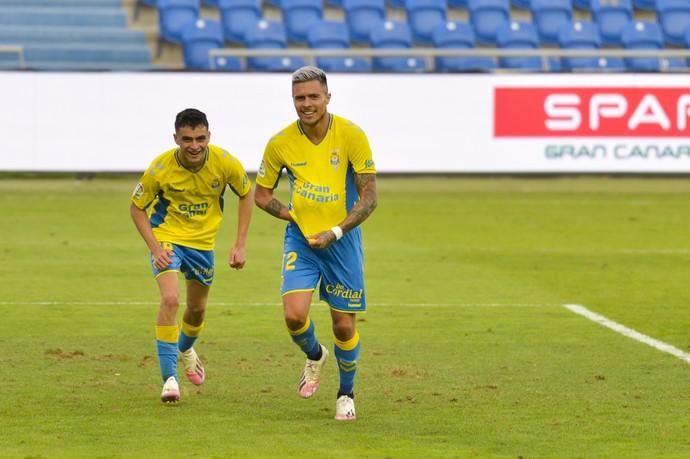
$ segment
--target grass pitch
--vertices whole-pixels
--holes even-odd
[[[207,383],[199,388],[182,381],[182,402],[176,406],[162,406],[153,334],[158,297],[148,266],[146,249],[128,216],[128,199],[137,177],[101,178],[82,182],[72,178],[26,179],[0,178],[0,312],[0,420],[0,457],[407,457],[689,457],[690,364],[571,313],[561,305],[575,303],[689,353],[690,181],[683,179],[556,178],[552,179],[424,178],[379,178],[379,208],[363,226],[369,311],[358,320],[363,345],[356,388],[358,421],[344,424],[333,420],[338,370],[330,360],[318,395],[307,401],[297,398],[295,386],[304,360],[285,332],[278,293],[283,224],[256,209],[250,234],[247,268],[238,272],[224,267],[236,224],[231,199],[218,240],[216,278],[212,289],[206,327],[197,347],[207,366]],[[332,346],[327,307],[315,301],[312,312],[320,340]]]

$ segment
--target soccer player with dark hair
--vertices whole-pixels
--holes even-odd
[[[292,96],[298,119],[273,136],[267,144],[256,180],[255,201],[257,206],[274,216],[287,222],[284,243],[281,290],[286,324],[292,339],[306,355],[306,363],[298,387],[298,394],[305,399],[313,396],[320,384],[321,372],[329,353],[316,337],[315,326],[309,315],[313,292],[319,284],[320,299],[329,305],[335,344],[334,351],[339,371],[339,389],[337,394],[335,420],[356,420],[353,390],[361,339],[356,328],[356,314],[366,311],[363,272],[363,255],[360,224],[372,213],[377,205],[375,171],[372,153],[365,133],[351,121],[329,113],[327,109],[331,96],[328,90],[326,74],[319,68],[306,66],[292,74]],[[287,173],[291,191],[290,201],[287,206],[273,196],[283,168]]]
[[[202,385],[205,379],[205,370],[193,346],[203,327],[209,291],[214,275],[214,247],[216,234],[222,219],[226,186],[238,197],[238,224],[235,242],[230,251],[228,262],[231,268],[242,269],[246,262],[246,243],[253,205],[250,182],[240,161],[228,152],[217,146],[209,144],[211,135],[206,115],[197,109],[186,109],[176,115],[173,139],[178,146],[157,156],[142,176],[131,197],[130,213],[136,227],[150,251],[152,269],[160,290],[160,304],[155,330],[158,357],[163,384],[161,399],[165,403],[178,401],[180,397],[177,369],[178,353],[188,380],[195,385]],[[181,325],[177,325],[177,312],[179,304],[178,272],[183,273],[186,280],[186,306]]]

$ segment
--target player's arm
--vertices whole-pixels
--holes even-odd
[[[376,178],[374,173],[366,173],[362,174],[355,174],[355,182],[359,198],[345,218],[342,222],[332,229],[319,233],[308,238],[310,246],[316,248],[325,248],[329,246],[339,238],[336,234],[338,227],[343,234],[364,222],[374,210],[377,205]]]
[[[168,252],[160,246],[159,242],[154,235],[147,215],[145,211],[137,207],[134,203],[130,203],[130,215],[139,233],[145,242],[152,255],[154,264],[158,269],[165,269],[172,261]]]
[[[238,198],[238,223],[236,240],[229,254],[229,266],[236,269],[242,269],[246,263],[246,243],[253,206],[253,193],[250,189],[248,193]]]
[[[288,221],[293,221],[293,219],[289,212],[288,208],[276,198],[274,196],[274,189],[264,187],[256,183],[255,195],[254,199],[257,206],[263,210],[277,218]]]

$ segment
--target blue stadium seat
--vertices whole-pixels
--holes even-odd
[[[592,22],[584,21],[575,21],[566,25],[559,34],[559,44],[562,49],[591,49],[595,50],[601,48],[601,39],[599,35],[598,28]],[[599,67],[598,56],[588,56],[586,57],[561,57],[561,66],[564,71],[570,71],[576,69],[593,69]]]
[[[219,4],[219,0],[201,0],[201,3],[205,6],[213,8],[218,8]]]
[[[370,41],[373,48],[378,49],[408,49],[412,47],[412,36],[410,27],[406,22],[394,21],[387,21],[373,26],[370,35]],[[405,57],[379,57],[373,58],[373,70],[387,72],[401,72],[405,73],[414,72],[423,72],[426,66],[423,58],[403,56]]]
[[[530,5],[532,16],[532,20],[536,27],[541,43],[546,44],[558,44],[559,32],[571,23],[573,15],[571,0],[531,0]]]
[[[689,71],[687,63],[681,58],[676,58],[673,57],[669,58],[660,58],[660,70],[664,72],[685,72]]]
[[[160,51],[161,40],[176,44],[182,44],[182,30],[188,24],[194,21],[199,17],[200,7],[199,0],[158,0],[159,34],[159,55]]]
[[[214,56],[211,58],[212,66],[212,70],[219,71],[239,71],[243,70],[242,64],[240,59],[234,57],[228,56]]]
[[[510,19],[510,6],[508,0],[469,0],[468,5],[470,23],[474,28],[476,40],[481,43],[496,44],[496,31],[501,27],[509,23]]]
[[[343,0],[343,9],[345,13],[346,22],[348,25],[352,42],[363,43],[369,43],[370,30],[373,26],[384,22],[386,12],[384,0]]]
[[[684,39],[685,41],[685,47],[688,49],[690,49],[690,30],[689,28],[686,32]],[[690,67],[690,58],[689,59],[688,57],[687,62]]]
[[[622,46],[621,40],[622,32],[625,27],[633,18],[633,10],[631,0],[591,0],[591,6],[593,22],[597,23],[603,44]]]
[[[690,0],[657,0],[656,5],[657,17],[661,27],[666,44],[678,46],[685,46],[685,32],[690,29]]]
[[[651,11],[655,10],[658,2],[658,0],[633,0],[633,6],[638,9]]]
[[[420,44],[430,44],[432,39],[432,33],[437,26],[446,22],[447,16],[447,9],[446,0],[405,0],[405,6],[407,17],[407,22],[410,24],[414,41]]]
[[[622,42],[625,49],[663,49],[663,35],[660,26],[655,22],[631,21],[624,29],[622,35]],[[660,70],[660,62],[658,58],[654,57],[631,57],[625,59],[626,68],[631,71],[648,72],[655,72]]]
[[[209,53],[210,49],[219,49],[223,47],[224,40],[220,22],[212,19],[204,19],[200,18],[184,26],[182,30],[182,42],[183,60],[187,69],[202,70],[207,70],[211,68]]]
[[[590,11],[591,9],[591,5],[590,0],[573,0],[573,7],[579,9],[579,10]]]
[[[432,43],[436,49],[473,49],[475,46],[475,38],[473,29],[467,22],[449,21],[436,27],[432,35]],[[488,57],[458,56],[440,56],[435,58],[435,70],[438,72],[488,72],[496,69],[496,64],[494,60]]]
[[[220,12],[221,23],[224,37],[226,41],[242,44],[246,46],[245,33],[247,28],[257,23],[262,18],[261,0],[219,0],[218,4],[218,8]]]
[[[255,49],[283,49],[287,48],[287,39],[284,23],[271,20],[261,20],[247,29],[245,35],[248,48]],[[251,57],[247,59],[247,66],[248,70],[273,72],[274,71],[288,71],[295,70],[305,64],[304,59],[296,57],[265,57]]]
[[[518,9],[529,10],[530,8],[530,0],[511,0],[511,4],[514,8]]]
[[[323,16],[323,7],[322,0],[281,0],[281,6],[283,21],[286,27],[287,37],[290,42],[299,43],[306,43],[308,31],[311,25],[321,20]]]
[[[612,57],[600,57],[597,61],[597,66],[595,70],[606,72],[621,72],[625,71],[626,67],[624,60],[622,58]]]
[[[386,3],[388,7],[393,8],[403,9],[405,6],[405,0],[386,0]]]
[[[339,9],[340,11],[342,8],[342,0],[326,0],[326,4],[330,7]]]
[[[534,25],[530,22],[511,21],[505,24],[498,29],[496,35],[497,47],[505,49],[535,49],[539,48],[539,43],[538,34]],[[499,67],[502,68],[541,71],[543,67],[541,58],[537,57],[521,56],[505,56],[499,58]]]
[[[311,49],[350,49],[350,38],[347,26],[344,22],[327,20],[322,20],[317,23],[312,25],[308,33],[308,43]],[[367,72],[371,70],[371,65],[369,59],[358,57],[328,56],[320,56],[315,58],[316,65],[328,72]]]
[[[448,7],[452,8],[461,9],[466,9],[468,5],[468,0],[448,0]]]

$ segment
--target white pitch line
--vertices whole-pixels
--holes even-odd
[[[468,308],[472,307],[485,308],[498,308],[502,307],[529,308],[559,307],[561,304],[551,303],[370,303],[369,307],[457,307]],[[147,302],[139,301],[95,301],[91,302],[87,301],[0,301],[0,306],[26,305],[33,306],[124,306],[151,305],[157,305],[156,301]],[[210,302],[209,306],[222,306],[236,307],[247,306],[251,307],[272,306],[281,306],[281,303],[255,302]]]
[[[563,306],[573,312],[623,335],[661,351],[672,355],[690,364],[690,354],[687,353],[671,345],[646,335],[609,319],[604,316],[593,312],[584,306],[573,304],[565,304]]]

